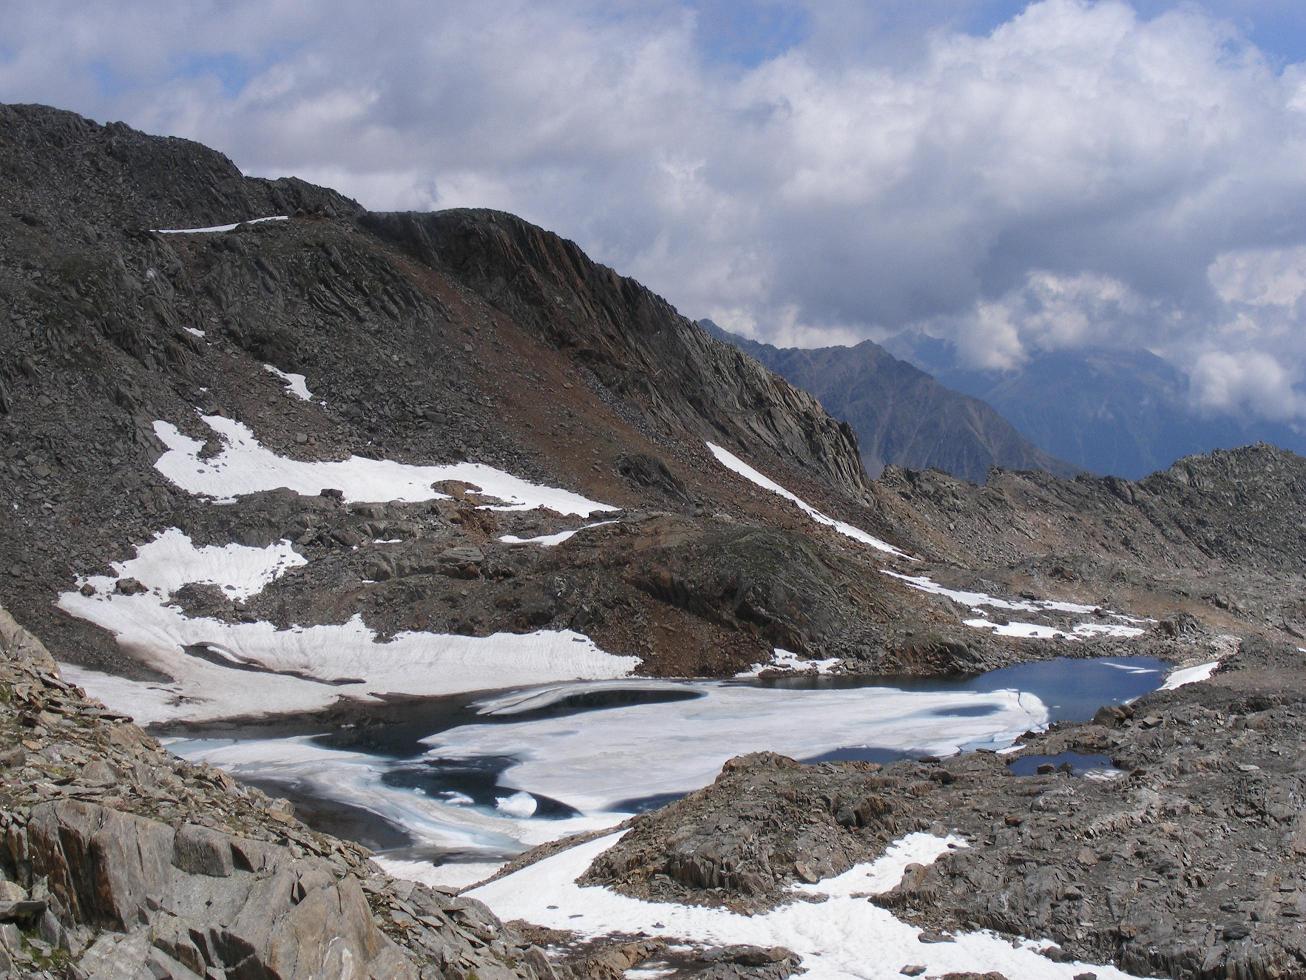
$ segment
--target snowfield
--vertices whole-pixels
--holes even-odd
[[[179,229],[151,229],[157,234],[199,234],[222,233],[232,231],[244,224],[252,225],[267,222],[277,222],[290,220],[288,215],[277,215],[250,219],[240,222],[215,226]]]
[[[1082,604],[1050,600],[1011,600],[994,597],[984,593],[950,589],[935,582],[927,576],[912,576],[883,568],[881,573],[900,581],[912,588],[925,593],[946,597],[957,603],[971,608],[986,607],[1025,612],[1051,611],[1075,614],[1091,614],[1099,607]]]
[[[836,520],[819,511],[786,489],[768,478],[733,454],[718,445],[709,442],[705,444],[721,465],[761,488],[776,494],[793,503],[814,520],[821,524],[832,527],[839,533],[891,555],[913,561],[917,559],[884,541],[845,522]]]
[[[204,422],[222,439],[223,448],[216,456],[201,458],[202,442],[185,436],[171,423],[156,420],[153,430],[168,449],[154,465],[167,479],[188,492],[229,502],[240,496],[281,488],[312,497],[325,488],[341,489],[347,502],[420,502],[435,499],[448,499],[448,495],[434,490],[432,484],[449,480],[476,486],[475,495],[487,499],[482,506],[496,510],[523,510],[546,508],[561,514],[587,517],[596,512],[616,509],[566,490],[534,484],[484,464],[416,465],[358,456],[339,461],[302,461],[280,456],[260,445],[248,426],[222,416],[202,416]]]
[[[346,623],[281,629],[268,622],[232,623],[205,617],[189,617],[171,600],[174,592],[188,582],[216,585],[234,598],[249,598],[302,560],[285,541],[263,548],[231,545],[196,548],[186,534],[172,528],[138,549],[136,558],[115,565],[115,575],[80,579],[77,589],[60,595],[58,607],[113,632],[123,649],[143,664],[171,678],[168,682],[136,681],[66,665],[67,677],[116,709],[132,714],[140,724],[316,710],[342,697],[369,699],[385,694],[435,696],[504,686],[628,676],[639,658],[607,654],[586,637],[568,630],[475,637],[404,631],[383,644],[357,614]],[[129,593],[118,590],[118,582],[133,577],[146,591]]]
[[[1168,674],[1161,688],[1163,690],[1173,690],[1189,684],[1208,680],[1220,666],[1219,660],[1190,667],[1177,669]]]
[[[775,648],[770,661],[754,664],[747,669],[734,675],[738,679],[757,678],[763,671],[772,670],[803,672],[813,671],[822,675],[832,674],[842,662],[841,658],[834,658],[815,660],[802,659],[797,653],[779,648]]]
[[[599,886],[578,886],[576,880],[595,858],[621,839],[620,832],[568,849],[466,893],[486,904],[503,920],[521,919],[550,928],[579,932],[585,937],[639,933],[709,945],[785,946],[802,956],[805,977],[823,980],[901,980],[903,966],[919,963],[932,977],[951,972],[997,971],[1019,980],[1068,980],[1091,969],[1101,980],[1128,980],[1129,975],[1114,968],[1081,963],[1055,963],[1036,952],[1048,943],[1024,940],[1016,945],[990,932],[956,933],[952,942],[925,944],[918,940],[920,931],[866,900],[866,895],[884,893],[899,883],[909,863],[931,864],[952,848],[966,845],[958,838],[915,833],[896,841],[881,858],[824,881],[794,888],[795,897],[811,897],[818,901],[797,901],[762,915],[747,916],[719,909],[640,901]]]

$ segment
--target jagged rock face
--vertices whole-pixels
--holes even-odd
[[[781,458],[796,460],[839,490],[859,495],[865,485],[852,429],[828,417],[813,398],[707,334],[642,285],[588,259],[575,244],[509,214],[471,209],[429,214],[367,214],[362,225],[399,244],[423,260],[450,271],[521,322],[532,324],[543,336],[590,369],[611,393],[635,403],[659,426],[736,446],[765,447]]]
[[[829,413],[849,423],[857,433],[862,459],[869,474],[877,477],[887,464],[914,469],[934,468],[982,484],[991,468],[1043,470],[1061,476],[1075,476],[1077,468],[1038,449],[988,404],[948,388],[869,340],[855,346],[807,349],[779,348],[730,334],[709,321],[699,321],[705,329],[742,350],[795,385],[816,395]]]
[[[227,223],[238,218],[300,213],[347,216],[361,212],[359,205],[337,193],[296,179],[267,180],[244,177],[227,157],[200,144],[181,138],[149,136],[118,122],[103,127],[72,112],[36,105],[0,105],[0,178],[5,184],[6,212],[0,220],[17,223],[4,229],[35,228],[85,241],[108,229],[131,232],[154,228],[201,227]]]
[[[302,977],[552,977],[546,962],[478,903],[383,877],[361,848],[309,831],[294,818],[288,804],[239,785],[223,772],[170,758],[152,738],[63,682],[42,644],[0,611],[0,746],[0,918],[0,973],[42,976],[42,966],[75,977]]]

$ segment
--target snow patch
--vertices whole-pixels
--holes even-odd
[[[506,862],[452,862],[439,865],[434,865],[427,861],[410,860],[374,854],[371,859],[393,878],[416,882],[430,887],[463,889],[481,883],[499,871]],[[625,976],[631,976],[631,970]]]
[[[585,525],[579,528],[549,534],[526,538],[522,538],[512,534],[500,536],[498,540],[506,544],[515,545],[533,544],[542,547],[554,547],[568,540],[582,531],[617,523],[614,519]]]
[[[386,782],[384,776],[395,767],[394,759],[321,746],[311,737],[235,741],[228,739],[179,739],[168,743],[169,750],[186,759],[218,766],[246,779],[292,784],[316,798],[335,801],[367,812],[413,836],[419,846],[444,854],[456,852],[460,859],[478,861],[492,868],[471,881],[489,876],[502,863],[526,849],[571,834],[607,829],[627,818],[628,814],[597,814],[556,819],[531,820],[514,817],[488,807],[476,807],[470,797],[454,792],[430,794]],[[439,876],[456,874],[425,864],[427,871]]]
[[[918,559],[874,536],[845,522],[836,520],[824,514],[723,448],[708,441],[707,446],[719,463],[738,475],[764,489],[776,494],[793,503],[815,521],[833,528],[841,534],[894,556],[914,561]]]
[[[570,848],[468,892],[505,920],[522,919],[544,927],[580,932],[584,937],[642,933],[716,946],[740,944],[789,947],[801,956],[807,977],[900,980],[903,964],[922,963],[930,976],[951,972],[995,971],[1024,980],[1067,980],[1090,969],[1104,980],[1127,980],[1128,975],[1113,968],[1079,963],[1054,963],[1036,952],[1045,943],[1023,940],[1015,944],[990,932],[956,933],[953,942],[924,944],[918,940],[919,930],[858,895],[886,891],[899,882],[908,863],[928,864],[963,841],[915,833],[893,844],[883,857],[817,884],[794,889],[799,893],[826,897],[820,902],[797,901],[765,914],[748,916],[720,909],[640,901],[598,886],[577,886],[576,881],[593,860],[620,840],[620,832]]]
[[[183,327],[182,329],[186,332],[198,338],[203,338],[207,335],[205,331],[194,327]]]
[[[999,598],[984,593],[952,589],[945,587],[926,576],[912,576],[882,568],[882,573],[903,582],[910,587],[926,593],[943,596],[962,605],[972,608],[984,606],[1015,611],[1033,612],[1043,610],[1079,614],[1091,614],[1099,607],[1054,600],[1011,600]]]
[[[1186,668],[1177,669],[1169,673],[1161,687],[1161,690],[1173,690],[1191,683],[1201,682],[1209,679],[1220,665],[1219,660]]]
[[[1114,613],[1105,614],[1122,622],[1108,623],[1094,621],[1078,623],[1069,628],[1029,622],[1012,622],[1000,624],[986,618],[982,607],[1025,612],[1057,612],[1075,615],[1095,614],[1100,607],[1057,600],[1014,600],[995,597],[985,593],[946,588],[925,575],[913,576],[881,568],[882,573],[897,580],[918,591],[947,598],[970,609],[979,617],[964,620],[963,624],[971,628],[991,630],[995,635],[1010,637],[1046,639],[1059,638],[1075,640],[1101,636],[1120,638],[1134,638],[1146,632],[1144,628],[1126,624],[1148,622]]]
[[[234,598],[249,598],[288,569],[305,563],[284,541],[263,549],[234,545],[196,548],[185,534],[174,527],[138,549],[136,558],[114,565],[116,575],[79,579],[78,589],[61,594],[57,604],[62,610],[112,631],[123,649],[143,664],[171,678],[168,682],[135,681],[70,666],[70,679],[117,710],[134,715],[139,724],[315,710],[346,697],[368,700],[386,694],[433,696],[480,690],[505,684],[526,685],[587,678],[602,679],[629,675],[640,659],[605,653],[586,637],[568,630],[475,637],[404,631],[383,644],[357,614],[345,623],[280,629],[265,621],[231,623],[207,617],[190,618],[170,599],[186,583],[214,584]],[[116,590],[119,580],[134,577],[146,590],[129,594]]]
[[[179,229],[152,229],[155,233],[164,234],[203,234],[228,232],[234,230],[242,225],[249,225],[267,222],[290,220],[288,215],[278,215],[249,219],[244,221],[215,226]]]
[[[1120,624],[1082,623],[1075,625],[1069,629],[1034,623],[1014,621],[1002,624],[983,618],[963,620],[964,625],[973,628],[989,629],[997,636],[1046,639],[1059,638],[1073,641],[1098,636],[1108,636],[1120,638],[1131,638],[1141,635],[1145,630]]]
[[[485,464],[414,465],[353,455],[342,461],[303,461],[282,457],[261,446],[247,426],[222,416],[202,416],[203,421],[223,440],[223,449],[215,456],[200,458],[203,443],[185,436],[171,423],[156,420],[153,430],[168,449],[154,465],[167,479],[188,492],[229,502],[240,496],[281,488],[306,496],[317,496],[323,488],[340,489],[346,502],[418,502],[449,497],[433,489],[432,484],[451,480],[476,486],[476,495],[505,503],[481,505],[494,510],[526,510],[544,507],[561,514],[589,517],[594,512],[616,509],[569,491],[533,484]]]
[[[288,393],[303,401],[311,401],[313,397],[312,393],[307,388],[305,375],[283,371],[272,365],[266,363],[262,365],[264,370],[279,378],[285,383]]]
[[[842,662],[840,657],[818,660],[801,659],[797,653],[775,647],[771,661],[753,664],[750,668],[735,675],[739,679],[758,677],[765,670],[779,670],[805,672],[814,670],[817,674],[826,675],[831,674]]]

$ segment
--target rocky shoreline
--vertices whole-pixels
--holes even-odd
[[[929,866],[912,865],[899,886],[874,900],[923,930],[921,941],[947,942],[953,932],[987,929],[1011,936],[1049,938],[1056,943],[1045,956],[1110,963],[1137,975],[1191,978],[1284,978],[1306,976],[1306,764],[1300,747],[1306,739],[1306,678],[1297,649],[1247,638],[1210,681],[1156,692],[1127,707],[1105,707],[1091,723],[1062,725],[1021,740],[1021,755],[1100,754],[1110,758],[1116,778],[1082,778],[1051,762],[1031,776],[1013,776],[1009,763],[1019,756],[974,753],[934,762],[801,764],[769,753],[732,760],[713,785],[633,822],[631,831],[592,865],[584,881],[609,886],[633,897],[759,912],[791,899],[790,886],[822,879],[879,856],[888,842],[914,831],[960,835],[970,843]]]

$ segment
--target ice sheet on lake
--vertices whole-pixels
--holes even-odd
[[[1080,963],[1054,963],[1036,951],[1046,944],[1026,940],[1016,944],[990,932],[957,932],[952,942],[927,944],[919,942],[919,930],[856,894],[887,891],[900,881],[908,863],[930,864],[962,841],[915,833],[893,844],[882,858],[798,891],[827,898],[819,903],[798,901],[761,915],[741,915],[727,910],[641,901],[598,886],[578,886],[576,880],[596,857],[619,841],[621,834],[613,834],[563,851],[467,893],[488,905],[503,920],[521,919],[550,928],[575,931],[589,937],[640,933],[718,946],[745,944],[763,947],[784,946],[801,955],[806,977],[866,980],[900,980],[903,965],[921,963],[930,975],[991,970],[1024,980],[1068,980],[1091,969],[1102,980],[1125,980],[1130,976],[1113,968]]]
[[[327,706],[342,696],[366,699],[385,694],[431,696],[479,690],[506,684],[526,685],[585,678],[600,679],[628,676],[640,659],[608,654],[582,635],[567,630],[476,637],[405,631],[382,643],[358,615],[344,623],[280,629],[267,622],[228,622],[208,617],[191,617],[171,601],[174,592],[188,582],[214,584],[235,598],[248,598],[302,560],[285,541],[263,548],[232,545],[196,548],[186,534],[172,528],[139,548],[136,558],[115,565],[115,574],[78,580],[78,589],[60,595],[59,608],[111,631],[125,651],[144,665],[172,679],[165,682],[136,681],[69,666],[70,679],[116,709],[133,715],[140,724],[314,710]],[[147,591],[129,594],[116,590],[119,580],[134,577]]]
[[[428,795],[419,789],[390,784],[382,778],[394,765],[392,760],[359,752],[334,749],[318,745],[309,737],[233,741],[228,739],[180,739],[169,742],[168,749],[188,760],[220,766],[244,779],[270,781],[293,786],[312,795],[363,810],[409,833],[418,845],[472,856],[483,863],[502,862],[530,847],[571,834],[599,830],[618,824],[629,814],[599,813],[560,819],[529,819],[506,811],[469,805],[472,801],[457,794]]]
[[[870,534],[845,522],[836,520],[819,511],[783,487],[768,478],[736,456],[718,445],[708,442],[707,447],[721,464],[745,479],[764,489],[776,494],[793,503],[817,522],[833,528],[841,534],[897,557],[916,560],[913,556]]]
[[[1177,669],[1169,673],[1161,687],[1162,690],[1173,690],[1188,684],[1204,681],[1209,679],[1220,665],[1219,660],[1185,668]]]
[[[272,364],[262,364],[264,370],[279,378],[285,383],[288,393],[303,401],[311,401],[313,396],[307,387],[305,375],[283,371]]]
[[[228,418],[214,415],[201,418],[224,442],[219,454],[202,458],[203,443],[184,435],[171,423],[156,420],[153,430],[168,449],[154,465],[166,478],[189,492],[226,501],[245,495],[281,488],[312,497],[325,488],[340,489],[348,502],[420,502],[449,496],[433,489],[432,484],[451,480],[479,487],[479,495],[505,503],[484,505],[489,509],[516,510],[546,508],[562,514],[584,517],[613,508],[566,490],[534,484],[485,464],[416,465],[358,456],[338,461],[304,461],[281,456],[261,446],[248,427]]]
[[[1036,695],[1012,690],[987,692],[902,690],[879,688],[797,690],[705,681],[689,683],[647,682],[651,692],[676,688],[701,695],[690,699],[616,706],[581,714],[462,726],[426,738],[432,757],[451,759],[504,756],[518,759],[499,779],[502,786],[555,799],[583,812],[606,812],[628,799],[689,791],[710,783],[728,759],[748,751],[773,751],[802,759],[853,746],[944,756],[972,746],[1004,745],[1023,732],[1047,724],[1048,709]],[[518,707],[522,712],[554,703],[594,685],[553,685],[541,699]],[[489,711],[506,714],[512,705],[489,703]],[[620,682],[629,691],[642,682]],[[630,760],[639,760],[637,776]]]
[[[250,219],[240,222],[215,226],[179,229],[153,229],[154,233],[165,234],[199,234],[220,233],[232,231],[244,224],[252,225],[266,222],[285,221],[289,219],[289,215],[277,215]]]
[[[534,537],[524,538],[509,534],[501,536],[498,540],[504,543],[515,545],[533,544],[542,547],[554,547],[568,540],[577,534],[583,531],[616,523],[616,521],[608,520],[585,525],[579,528]]]

